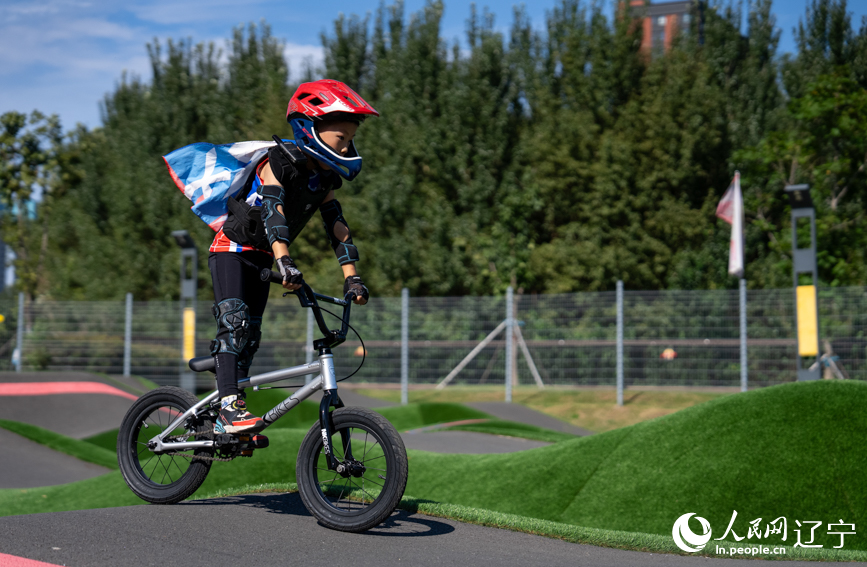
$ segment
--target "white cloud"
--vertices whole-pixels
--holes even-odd
[[[324,50],[321,46],[311,45],[303,45],[291,43],[286,43],[284,47],[284,57],[289,65],[290,75],[290,81],[296,81],[300,79],[308,64],[315,70],[323,65],[324,61]]]
[[[86,9],[92,5],[88,2],[72,0],[29,0],[25,2],[10,2],[0,7],[0,18],[7,22],[19,19],[25,19],[33,17],[44,17],[54,15],[65,11]]]
[[[242,5],[236,0],[158,0],[127,5],[126,8],[138,18],[145,21],[163,25],[188,25],[194,22],[213,21],[236,21],[240,23],[257,20],[265,15],[254,15],[252,8],[259,4],[268,3],[270,0],[246,0]]]

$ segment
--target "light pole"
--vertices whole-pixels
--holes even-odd
[[[810,370],[803,365],[802,357],[819,357],[819,334],[817,300],[818,277],[817,268],[815,209],[810,196],[809,185],[790,185],[784,188],[790,197],[792,232],[793,280],[795,291],[795,301],[798,350],[796,358],[797,362],[797,377],[799,381],[820,379],[821,369]],[[809,224],[809,246],[802,249],[799,245],[798,224],[800,219],[805,219]],[[811,275],[812,285],[800,285],[800,275]]]
[[[180,310],[182,331],[179,387],[195,393],[195,374],[190,371],[188,365],[189,360],[195,357],[195,324],[197,281],[197,250],[188,230],[180,230],[170,233],[181,249],[180,272]]]

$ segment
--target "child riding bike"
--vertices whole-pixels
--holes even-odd
[[[334,192],[342,186],[342,179],[353,180],[361,171],[361,158],[353,144],[357,130],[367,116],[379,116],[378,112],[344,83],[333,80],[320,80],[300,85],[289,102],[286,119],[293,129],[295,144],[279,141],[256,161],[240,191],[228,200],[228,213],[211,246],[208,262],[212,277],[215,300],[213,311],[217,324],[217,334],[211,345],[211,354],[216,359],[216,377],[221,403],[214,429],[216,433],[257,432],[265,426],[263,420],[249,412],[238,388],[238,380],[246,377],[261,340],[261,321],[267,302],[270,283],[262,281],[259,276],[263,268],[271,268],[274,257],[283,279],[283,287],[291,291],[301,287],[302,274],[289,253],[289,247],[316,211],[320,211],[328,239],[344,274],[344,293],[353,295],[355,304],[363,305],[369,300],[369,292],[355,268],[359,255]],[[193,200],[188,184],[183,187],[166,155],[170,170],[179,188]]]

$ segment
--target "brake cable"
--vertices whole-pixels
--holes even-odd
[[[366,349],[362,338],[355,328],[341,317],[330,311],[319,306],[320,310],[325,312],[346,324],[348,328],[352,330],[360,341],[362,350],[362,359],[358,367],[350,374],[335,381],[339,382],[343,381],[355,375],[362,367],[366,359]],[[263,388],[259,386],[258,391],[276,389],[297,388],[302,386],[305,384],[300,384],[298,385],[272,386]]]

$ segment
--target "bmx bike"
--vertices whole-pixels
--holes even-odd
[[[296,462],[296,480],[302,500],[309,512],[326,527],[342,531],[361,532],[380,524],[393,512],[403,495],[408,476],[408,460],[403,442],[393,425],[382,416],[365,408],[345,407],[340,399],[331,349],[345,342],[352,302],[350,295],[342,299],[317,294],[304,282],[300,289],[283,295],[297,295],[302,307],[311,309],[323,337],[314,341],[313,348],[318,351],[318,359],[310,363],[256,375],[239,381],[242,389],[313,374],[318,375],[263,416],[266,428],[317,391],[323,390],[318,422],[313,425],[301,443]],[[199,401],[191,392],[175,387],[161,387],[142,396],[130,407],[121,424],[117,445],[119,467],[126,483],[138,497],[152,504],[173,504],[188,498],[201,486],[214,462],[252,456],[254,451],[268,446],[268,438],[259,434],[220,434],[213,431],[220,404],[216,390]],[[341,329],[330,330],[323,318],[320,301],[343,307]],[[209,356],[191,359],[188,366],[196,372],[215,371],[215,359]],[[263,281],[282,282],[282,275],[265,268],[261,275]]]

